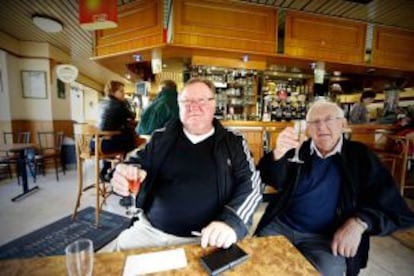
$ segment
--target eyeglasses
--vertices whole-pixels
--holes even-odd
[[[200,106],[204,106],[205,105],[210,101],[214,100],[216,98],[212,97],[210,97],[208,98],[189,99],[183,99],[179,100],[179,103],[183,104],[185,106],[190,106],[191,104],[195,104]]]
[[[316,127],[321,125],[323,122],[326,126],[333,127],[337,119],[342,119],[342,117],[328,117],[324,119],[319,119],[308,121],[307,122],[308,126],[312,127]]]

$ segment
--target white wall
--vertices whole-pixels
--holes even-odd
[[[75,83],[71,84],[71,90],[70,94],[71,98],[71,119],[77,122],[88,122],[92,123],[97,121],[99,94],[99,92],[91,88],[75,82]]]
[[[12,117],[14,119],[48,120],[52,120],[51,99],[50,70],[49,59],[20,59],[16,61],[12,61],[15,57],[9,55],[10,61],[8,65],[9,71],[14,79],[13,82],[13,89],[11,89],[11,102],[10,100]],[[46,99],[34,98],[23,98],[21,72],[22,70],[31,71],[42,71],[46,72]]]
[[[0,51],[0,121],[10,121],[11,119],[10,107],[9,84],[8,80],[7,59],[7,53],[1,50]]]
[[[70,86],[69,84],[65,84],[65,98],[59,98],[58,96],[57,79],[57,75],[55,69],[57,67],[54,67],[51,73],[52,79],[50,103],[51,103],[51,108],[52,116],[54,120],[70,120],[71,118],[71,109],[70,104],[71,106],[70,91]]]

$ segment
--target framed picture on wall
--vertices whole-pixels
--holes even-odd
[[[46,99],[47,97],[46,76],[46,72],[44,71],[21,71],[23,97],[26,98],[31,98]]]
[[[59,79],[57,79],[57,94],[58,98],[63,99],[67,98],[66,97],[65,94],[66,96],[65,89],[65,83]]]

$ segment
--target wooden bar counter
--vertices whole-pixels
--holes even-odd
[[[226,127],[238,130],[244,134],[249,144],[250,149],[257,162],[261,157],[264,151],[272,150],[275,147],[278,134],[287,126],[293,126],[293,121],[270,122],[254,121],[223,121],[220,122]],[[392,125],[369,123],[368,124],[348,125],[347,130],[351,136],[351,140],[358,141],[368,145],[373,145],[381,134],[383,132],[393,133],[397,127]],[[264,137],[267,137],[267,143],[257,134],[260,130],[265,134]]]
[[[285,238],[281,236],[272,236],[274,237],[247,238],[237,244],[246,251],[250,256],[246,261],[230,270],[227,271],[222,275],[320,275],[315,269],[293,245]],[[6,260],[0,261],[0,269],[1,275],[6,275],[10,276],[15,275],[67,275],[65,259],[65,256],[54,256],[50,257],[41,257],[26,259],[22,259]],[[94,267],[93,275],[122,275],[126,257],[130,255],[157,251],[174,248],[176,247],[170,247],[166,248],[155,248],[134,250],[123,252],[101,253],[95,254]],[[202,249],[199,244],[183,245],[188,263],[186,268],[158,273],[155,275],[208,275],[200,263],[200,257],[213,249],[211,248]]]

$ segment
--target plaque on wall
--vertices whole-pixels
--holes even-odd
[[[31,98],[46,99],[47,97],[46,76],[46,72],[44,71],[21,71],[23,97],[26,98]]]

